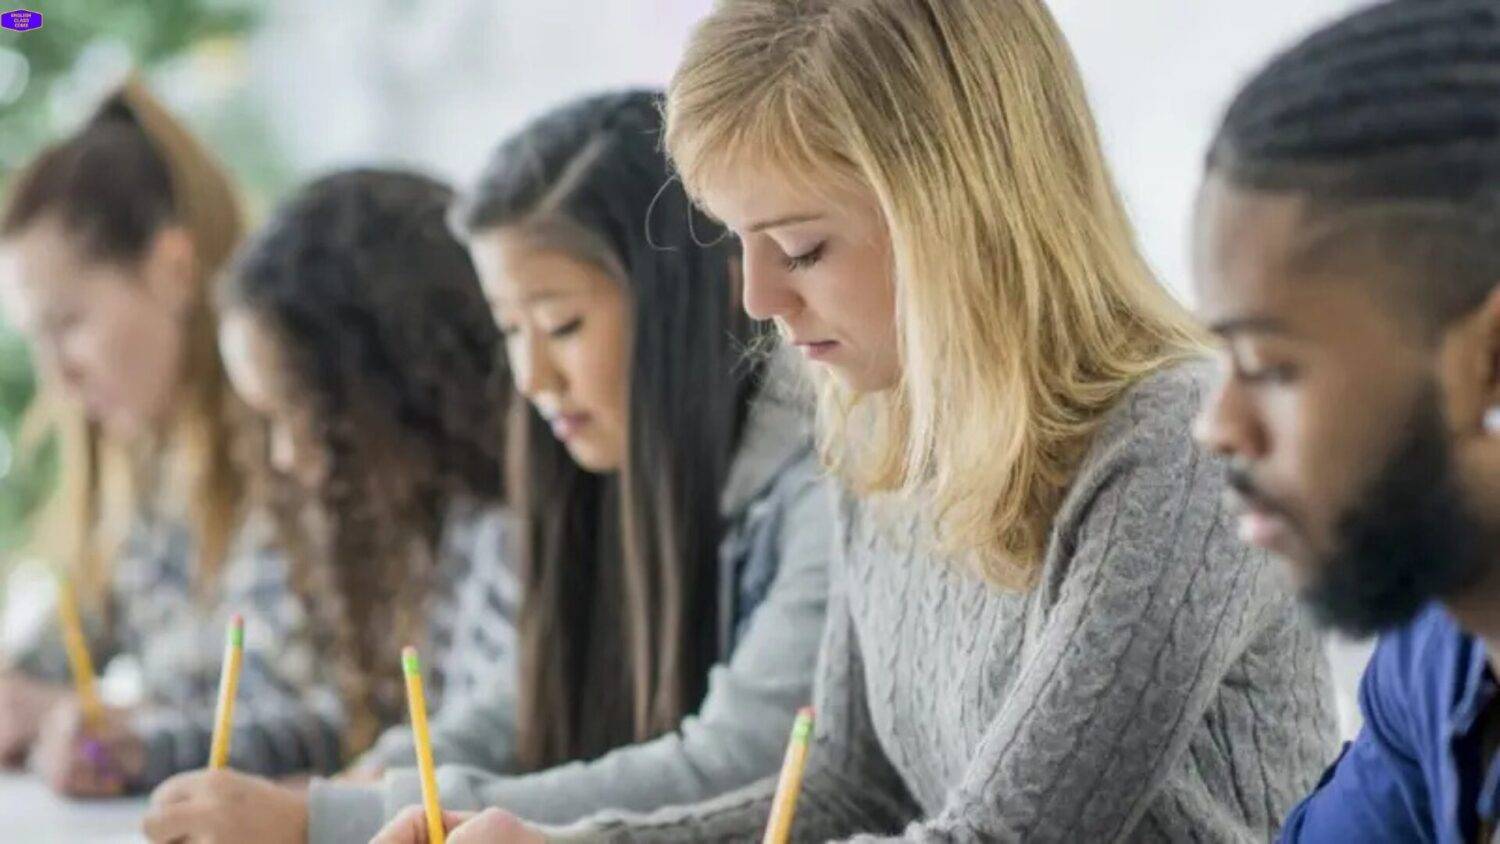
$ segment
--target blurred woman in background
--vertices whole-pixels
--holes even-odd
[[[294,587],[314,609],[320,657],[333,670],[347,714],[342,745],[350,756],[368,748],[382,730],[402,720],[406,702],[396,656],[407,643],[421,647],[433,669],[426,680],[433,708],[451,692],[468,691],[511,656],[517,585],[502,557],[501,454],[508,382],[502,345],[467,252],[444,223],[452,191],[434,180],[410,172],[371,169],[340,172],[312,182],[284,204],[234,261],[221,287],[221,346],[234,388],[265,428],[268,447],[254,467],[256,498],[274,517],[276,540],[290,560]]]
[[[432,179],[404,171],[363,169],[327,175],[296,192],[242,250],[225,275],[220,292],[220,344],[233,386],[263,428],[268,446],[253,467],[253,500],[272,515],[277,543],[289,558],[293,585],[312,610],[318,659],[335,681],[344,718],[340,724],[341,758],[354,758],[407,712],[398,657],[403,645],[415,644],[424,655],[429,702],[439,717],[512,660],[517,586],[504,557],[501,456],[508,385],[500,334],[490,317],[470,257],[444,222],[452,192]],[[230,833],[248,841],[286,840],[298,826],[305,797],[298,789],[243,775],[234,783],[240,790],[220,808],[235,814]],[[215,781],[192,773],[166,783],[154,797],[164,814],[195,805],[197,789]]]
[[[176,772],[202,765],[208,753],[224,626],[232,611],[245,614],[249,631],[232,764],[269,775],[336,764],[336,735],[325,726],[335,716],[305,639],[303,607],[289,593],[282,561],[267,549],[246,504],[247,477],[232,451],[246,410],[230,389],[216,344],[217,322],[207,288],[241,237],[241,216],[232,188],[213,157],[135,81],[114,93],[78,133],[46,149],[16,175],[0,215],[0,290],[7,314],[29,339],[43,385],[29,420],[34,436],[56,436],[61,464],[53,499],[34,524],[35,554],[76,584],[96,666],[124,653],[140,661],[145,700],[135,707],[111,708],[86,736],[58,630],[52,624],[0,674],[0,757],[13,766],[30,756],[55,788],[74,796],[98,796],[147,789]],[[322,712],[309,722],[282,720],[286,710]],[[86,741],[102,742],[106,759],[82,753]]]

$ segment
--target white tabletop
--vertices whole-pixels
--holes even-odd
[[[79,802],[57,796],[34,777],[13,773],[0,773],[0,840],[21,842],[64,842],[82,844],[140,844],[145,840],[138,830],[146,808],[146,799],[132,799]]]

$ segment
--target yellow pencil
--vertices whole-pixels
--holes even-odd
[[[408,646],[402,651],[402,661],[405,678],[414,743],[419,769],[421,790],[428,827],[428,844],[445,844],[445,834],[435,774],[418,653],[414,647]]]
[[[234,705],[243,656],[244,638],[244,622],[241,614],[235,614],[230,621],[228,629],[218,697],[215,724],[210,753],[209,768],[215,770],[225,768],[229,758]]]
[[[813,729],[814,713],[813,708],[807,707],[799,711],[794,722],[788,747],[771,810],[770,818],[762,844],[786,844],[789,840]]]
[[[64,575],[59,582],[58,610],[62,633],[76,691],[87,727],[92,734],[102,726],[103,708],[96,688],[94,667],[87,643],[72,582]]]

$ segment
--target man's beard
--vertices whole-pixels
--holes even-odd
[[[1314,576],[1301,595],[1321,623],[1352,636],[1362,637],[1408,623],[1430,602],[1452,596],[1471,586],[1493,568],[1497,549],[1494,535],[1470,507],[1452,464],[1447,430],[1439,409],[1436,386],[1430,386],[1417,401],[1403,430],[1408,432],[1353,506],[1337,521],[1334,548],[1318,560]]]

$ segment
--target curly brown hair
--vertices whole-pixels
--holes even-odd
[[[402,644],[422,640],[424,606],[434,586],[443,522],[457,503],[495,504],[501,499],[503,419],[510,386],[501,343],[467,252],[444,223],[451,190],[427,177],[399,171],[362,169],[333,174],[310,184],[285,204],[238,256],[221,289],[223,308],[252,315],[279,344],[290,383],[312,414],[331,467],[319,489],[306,491],[260,458],[255,473],[292,564],[294,585],[319,616],[338,661],[339,684],[350,715],[344,749],[353,754],[371,743],[382,725],[400,719],[402,692],[395,660]]]

